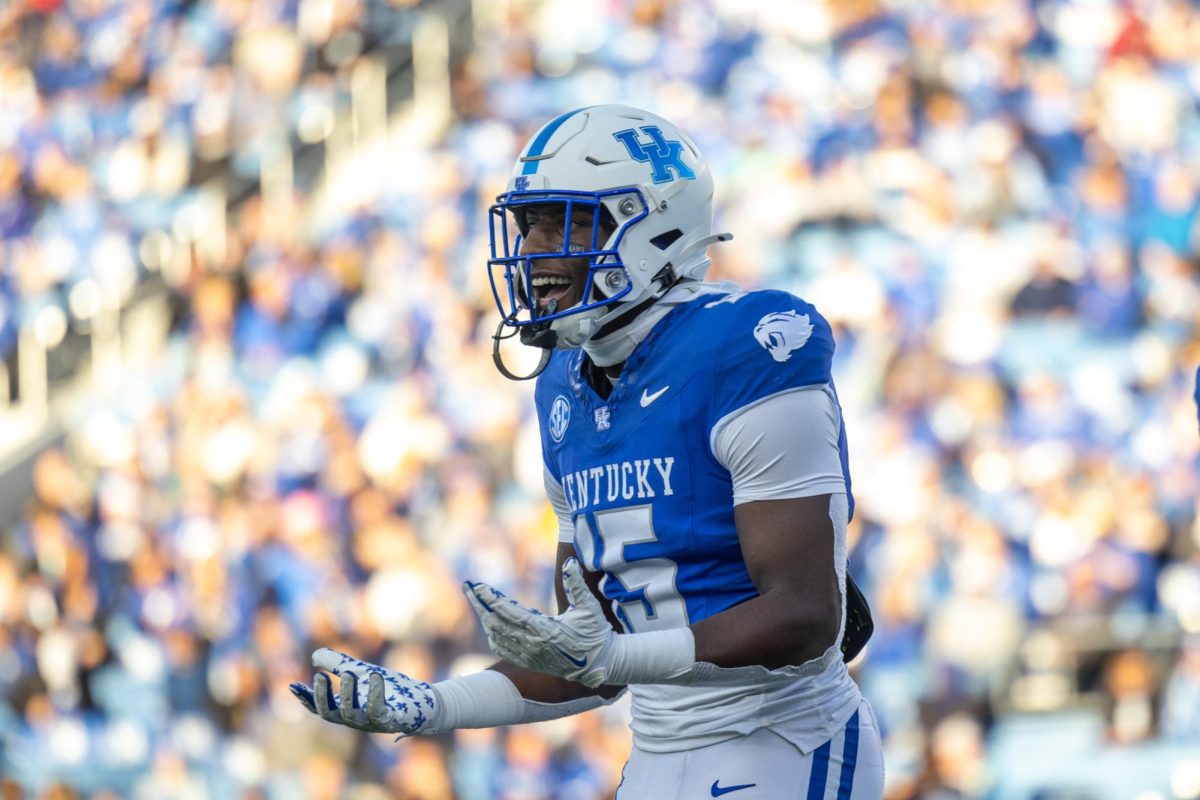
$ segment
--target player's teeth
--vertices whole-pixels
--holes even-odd
[[[572,281],[568,278],[558,277],[538,277],[532,279],[532,285],[535,287],[554,285],[569,285]]]

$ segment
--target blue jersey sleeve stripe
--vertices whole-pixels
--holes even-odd
[[[844,748],[837,796],[837,800],[850,800],[852,794],[854,774],[857,759],[859,732],[859,712],[855,711],[846,726],[844,736]]]
[[[522,175],[536,174],[539,163],[537,157],[541,156],[545,148],[554,134],[567,120],[584,109],[576,109],[563,114],[548,123],[537,136],[532,143],[524,156],[525,160]]]

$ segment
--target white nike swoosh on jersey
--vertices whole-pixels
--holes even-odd
[[[647,407],[656,400],[670,388],[668,385],[652,394],[647,393],[645,388],[640,399],[640,404],[643,408]]]

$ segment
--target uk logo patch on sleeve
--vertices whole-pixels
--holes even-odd
[[[753,332],[756,339],[775,361],[782,363],[790,359],[792,352],[803,347],[812,334],[813,328],[808,315],[800,314],[794,310],[779,312],[773,312],[762,317],[755,327]]]

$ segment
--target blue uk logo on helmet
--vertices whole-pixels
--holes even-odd
[[[641,126],[640,130],[650,138],[650,142],[645,144],[639,140],[637,131],[631,128],[613,133],[613,137],[624,145],[633,159],[639,162],[652,164],[652,182],[656,184],[668,182],[675,179],[695,180],[695,172],[682,160],[683,148],[683,141],[666,139],[658,125]]]

